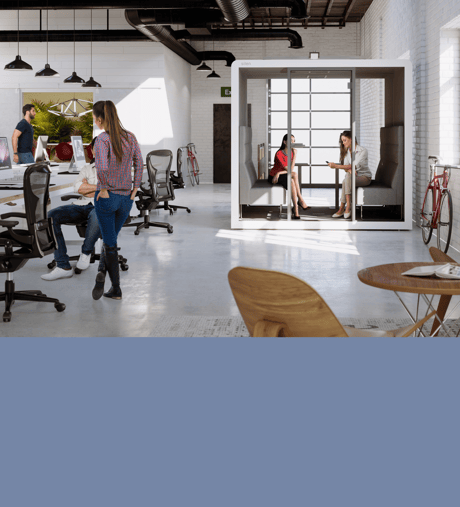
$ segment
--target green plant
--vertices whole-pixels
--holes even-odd
[[[83,116],[79,117],[78,120],[75,120],[76,126],[77,132],[76,130],[76,135],[81,135],[84,144],[90,144],[93,138],[93,118],[92,113],[88,113]]]

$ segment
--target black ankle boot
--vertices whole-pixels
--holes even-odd
[[[105,262],[108,274],[112,283],[112,287],[110,291],[106,293],[108,297],[115,299],[121,299],[120,279],[119,274],[119,267],[117,246],[113,247],[105,247]]]
[[[104,296],[105,297],[113,299],[120,300],[122,299],[122,292],[120,286],[116,287],[112,286],[109,291],[103,294]]]
[[[99,300],[103,294],[105,281],[106,273],[102,271],[100,271],[97,273],[95,285],[92,291],[92,296],[94,300]]]

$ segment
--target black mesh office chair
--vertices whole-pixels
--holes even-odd
[[[170,171],[173,155],[170,150],[157,150],[150,152],[147,156],[147,163],[148,181],[143,181],[137,194],[138,199],[135,203],[140,212],[140,216],[144,218],[143,222],[129,223],[124,225],[124,227],[137,227],[133,234],[138,235],[142,228],[157,227],[166,228],[169,234],[173,232],[173,228],[169,223],[163,222],[149,222],[149,215],[150,211],[162,207],[162,205],[173,199],[172,186],[170,182]]]
[[[85,239],[87,224],[87,220],[77,222],[67,222],[62,225],[75,226],[80,237]],[[129,268],[127,259],[120,254],[119,253],[118,258],[119,263],[121,271],[127,271]],[[66,201],[80,198],[82,194],[74,193],[66,194],[61,197],[61,201]],[[90,263],[94,263],[100,260],[100,254],[96,254],[94,249],[91,254]],[[56,265],[56,261],[54,260],[46,266],[50,269],[54,269]],[[70,261],[74,261],[79,259],[81,255],[76,255],[72,256],[68,256]],[[80,274],[81,272],[80,268],[75,267],[74,270],[75,274]],[[125,223],[126,224],[130,222],[130,216]],[[117,248],[120,250],[120,247]]]
[[[56,248],[56,241],[53,231],[51,219],[47,218],[46,206],[49,198],[49,192],[50,170],[46,164],[40,163],[28,167],[24,174],[24,191],[25,213],[10,212],[0,215],[0,226],[8,230],[0,232],[0,246],[5,250],[0,255],[0,272],[8,274],[5,283],[5,292],[0,292],[0,301],[5,301],[5,310],[2,321],[7,322],[11,321],[11,305],[18,300],[54,303],[56,310],[60,312],[65,311],[65,305],[57,299],[48,297],[39,290],[16,291],[12,274],[24,266],[29,259],[43,257],[54,252]],[[16,228],[20,222],[9,218],[21,218],[27,220],[27,229]]]
[[[170,171],[170,180],[172,187],[171,192],[173,196],[172,201],[175,197],[174,189],[181,189],[185,188],[185,184],[182,173],[182,150],[180,147],[177,151],[177,176],[174,171]],[[165,208],[170,210],[177,211],[177,209],[186,209],[187,213],[191,213],[191,211],[188,207],[176,205],[165,203]]]

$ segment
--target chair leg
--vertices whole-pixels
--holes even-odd
[[[163,222],[150,222],[148,213],[144,215],[144,221],[142,222],[132,223],[126,224],[122,227],[136,227],[136,230],[134,232],[135,235],[139,235],[140,230],[145,228],[146,229],[150,227],[150,226],[155,227],[167,228],[169,234],[173,232],[173,227],[169,223]]]

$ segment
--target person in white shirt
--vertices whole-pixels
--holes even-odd
[[[86,270],[89,266],[92,252],[96,242],[100,236],[100,230],[94,206],[94,196],[97,186],[97,174],[93,160],[89,163],[82,167],[79,174],[73,185],[74,191],[82,195],[71,204],[58,207],[49,211],[47,216],[53,218],[53,227],[57,242],[57,248],[54,253],[54,257],[56,262],[56,266],[51,272],[41,276],[43,280],[51,281],[63,278],[69,278],[74,274],[70,264],[66,246],[61,227],[63,223],[78,223],[87,219],[88,223],[80,257],[76,265],[80,270]]]
[[[351,213],[351,207],[352,179],[351,175],[352,167],[351,153],[352,145],[352,133],[349,131],[344,131],[340,136],[339,142],[340,146],[340,164],[332,163],[328,163],[329,167],[346,170],[346,174],[342,184],[341,204],[339,209],[336,213],[332,215],[332,218],[337,218],[343,216],[350,219]],[[356,140],[355,145],[355,165],[356,171],[355,186],[358,187],[368,186],[371,182],[372,174],[368,166],[368,154],[367,149],[359,145]]]

